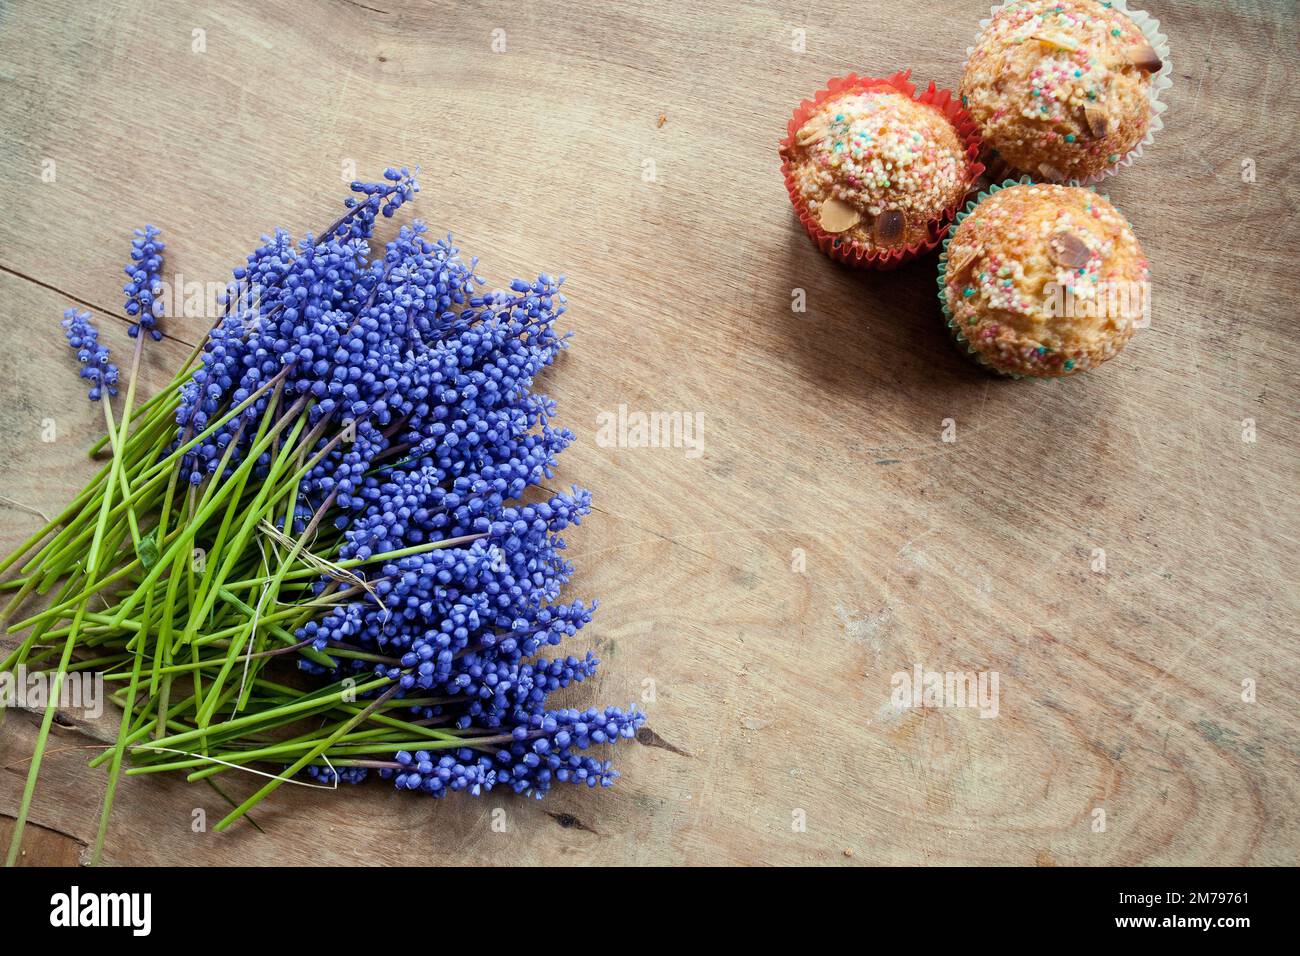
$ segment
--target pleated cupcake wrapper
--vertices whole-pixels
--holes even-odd
[[[1161,69],[1152,75],[1149,90],[1151,114],[1146,135],[1138,144],[1114,164],[1087,178],[1068,180],[1060,185],[1094,185],[1130,166],[1143,155],[1144,149],[1152,144],[1156,136],[1164,127],[1162,114],[1168,109],[1163,97],[1173,83],[1173,72],[1168,37],[1160,31],[1160,21],[1142,10],[1130,8],[1126,0],[1112,0],[1110,6],[1127,16],[1141,31],[1162,62]],[[981,157],[996,180],[1022,172],[1013,168],[989,146]],[[982,35],[999,11],[1017,0],[1007,0],[992,7],[989,17],[980,21],[979,30]],[[973,45],[967,49],[968,60],[974,50]]]
[[[1014,373],[1008,372],[990,363],[983,354],[972,346],[958,326],[949,306],[946,291],[946,272],[949,256],[949,247],[952,237],[962,223],[980,203],[999,190],[1018,185],[1038,185],[1029,175],[1023,175],[1018,178],[1011,179],[989,186],[967,202],[964,209],[955,216],[950,233],[942,242],[942,250],[939,257],[937,280],[939,300],[947,328],[959,350],[989,371],[1006,378],[1021,379],[1027,377]],[[1109,197],[1099,192],[1092,186],[1085,186],[1088,190],[1098,194],[1109,201]]]
[[[826,86],[810,100],[803,100],[788,123],[787,136],[780,145],[784,155],[793,144],[795,135],[817,108],[829,98],[845,93],[875,90],[900,93],[918,102],[933,106],[941,111],[953,125],[966,148],[965,152],[972,182],[984,172],[984,166],[978,159],[983,146],[976,123],[950,90],[936,88],[934,82],[918,95],[916,85],[908,81],[912,72],[909,68],[886,78],[861,77],[854,74],[828,80]],[[829,257],[852,266],[869,269],[889,270],[938,248],[964,201],[965,196],[929,223],[929,237],[921,242],[888,251],[869,251],[846,237],[825,232],[807,206],[796,185],[790,159],[783,155],[782,172],[796,214],[815,244]]]

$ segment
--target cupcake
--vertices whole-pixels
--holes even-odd
[[[959,220],[940,259],[940,295],[951,332],[980,362],[1011,376],[1054,377],[1083,372],[1117,355],[1143,320],[1149,307],[1148,264],[1132,229],[1107,199],[1086,188],[1024,182],[983,194]]]
[[[1151,38],[1121,8],[1094,0],[1013,0],[998,8],[971,50],[960,87],[961,99],[978,125],[986,147],[1009,167],[1050,182],[1096,181],[1145,142],[1161,109],[1156,95],[1168,85],[1164,39],[1151,25]],[[1137,11],[1133,13],[1149,25],[1153,22]]]
[[[789,124],[788,136],[781,146],[784,176],[797,213],[816,243],[833,258],[859,265],[888,267],[936,247],[983,167],[977,159],[980,146],[973,122],[948,91],[937,91],[932,84],[919,98],[903,73],[884,81],[851,76],[833,81],[812,101],[805,101]]]

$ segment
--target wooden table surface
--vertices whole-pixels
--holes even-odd
[[[328,793],[285,786],[228,834],[192,833],[193,810],[221,814],[223,800],[209,788],[143,776],[124,779],[105,858],[113,863],[1275,864],[1300,862],[1300,664],[1297,657],[1297,375],[1297,17],[1294,3],[1150,0],[1171,41],[1175,71],[1164,131],[1144,158],[1104,187],[1132,222],[1152,262],[1153,324],[1103,369],[1058,383],[1008,382],[985,376],[948,345],[936,305],[933,257],[892,274],[856,274],[822,258],[799,228],[783,190],[775,147],[793,105],[834,74],[914,68],[916,78],[954,87],[986,4],[973,0],[863,0],[809,3],[424,3],[384,0],[286,3],[0,3],[0,167],[11,187],[0,209],[0,543],[6,551],[69,498],[91,472],[84,450],[103,429],[57,327],[65,306],[92,308],[110,346],[125,347],[120,288],[130,230],[148,221],[163,228],[170,275],[217,282],[269,228],[319,229],[333,217],[349,164],[371,177],[389,162],[423,166],[417,214],[456,237],[494,284],[541,271],[567,273],[573,348],[544,380],[578,439],[556,480],[592,488],[596,513],[569,537],[576,595],[599,597],[602,609],[582,640],[604,660],[599,677],[566,698],[579,704],[640,702],[653,730],[613,754],[623,777],[611,792],[559,789],[542,803],[504,796],[429,801],[374,784]],[[93,836],[104,777],[84,767],[115,726],[70,715],[56,726],[38,789],[26,862],[76,862]],[[999,714],[891,706],[892,674],[925,670],[998,672]],[[597,417],[620,408],[703,416],[703,449],[600,447]],[[17,710],[0,727],[0,832],[15,814],[38,717]],[[146,360],[147,383],[157,388],[207,326],[178,318]],[[253,792],[252,779],[223,776],[232,797]]]

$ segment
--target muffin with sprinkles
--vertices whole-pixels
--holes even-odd
[[[1137,23],[1112,3],[1093,0],[1012,0],[998,9],[971,50],[960,87],[961,99],[979,126],[985,145],[1010,167],[1049,182],[1096,181],[1144,142],[1160,109],[1157,92],[1166,82],[1164,37],[1152,32],[1162,50],[1158,51]]]
[[[903,73],[889,80],[866,80],[852,76],[834,81],[812,102],[805,101],[789,125],[789,137],[782,143],[783,171],[796,212],[818,245],[832,257],[863,266],[888,267],[936,247],[983,167],[978,163],[979,141],[973,123],[948,92],[929,87],[919,98]]]
[[[1109,201],[1088,188],[1024,183],[995,190],[975,203],[954,230],[940,259],[941,296],[951,333],[982,363],[1011,376],[1055,377],[1083,372],[1116,356],[1149,310],[1148,263],[1131,228]]]

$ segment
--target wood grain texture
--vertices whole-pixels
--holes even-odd
[[[1146,157],[1104,188],[1133,224],[1153,264],[1154,324],[1100,371],[1052,384],[987,378],[948,345],[936,305],[933,258],[888,275],[855,274],[821,257],[792,218],[774,147],[794,104],[835,74],[913,67],[917,78],[953,87],[986,5],[972,0],[801,3],[425,4],[395,0],[277,5],[11,2],[0,8],[0,166],[12,188],[0,211],[0,544],[7,548],[37,527],[27,509],[56,510],[91,473],[83,452],[100,427],[61,341],[56,319],[69,301],[91,303],[119,347],[120,266],[130,229],[150,220],[164,229],[171,272],[218,281],[263,230],[321,228],[336,207],[345,160],[371,175],[391,161],[423,166],[419,214],[478,256],[493,283],[544,270],[568,273],[574,347],[545,379],[578,440],[556,481],[592,487],[597,511],[570,539],[575,592],[603,603],[585,641],[604,659],[600,678],[569,696],[580,703],[637,701],[652,680],[648,735],[614,754],[624,779],[606,794],[561,790],[548,799],[416,800],[375,784],[331,794],[285,787],[229,834],[192,833],[192,811],[226,806],[209,788],[136,776],[123,782],[105,857],[115,863],[598,863],[1293,864],[1300,862],[1297,589],[1296,217],[1300,186],[1295,5],[1151,0],[1171,40],[1175,70],[1165,129]],[[83,845],[92,839],[103,780],[84,761],[114,730],[108,719],[55,728],[32,822]],[[1000,673],[1000,714],[891,708],[890,677],[914,666]],[[597,416],[619,407],[703,414],[704,453],[596,445]],[[0,727],[0,815],[15,813],[36,719],[16,711]],[[146,370],[155,387],[205,327],[178,319]],[[62,862],[68,850],[38,841],[27,862]],[[220,778],[231,797],[253,792],[250,780]],[[38,440],[44,417],[58,420],[57,442]],[[1257,681],[1257,702],[1242,702],[1242,680]],[[507,832],[490,828],[492,809],[505,808]],[[806,30],[806,52],[792,52],[792,30]],[[1106,550],[1106,574],[1091,570],[1095,548]],[[193,30],[205,30],[206,53],[191,52]],[[942,420],[954,419],[957,441],[941,441]],[[41,182],[42,161],[56,162],[56,182]],[[792,312],[794,289],[806,291],[807,312]],[[1255,162],[1257,182],[1242,182],[1242,160]]]

